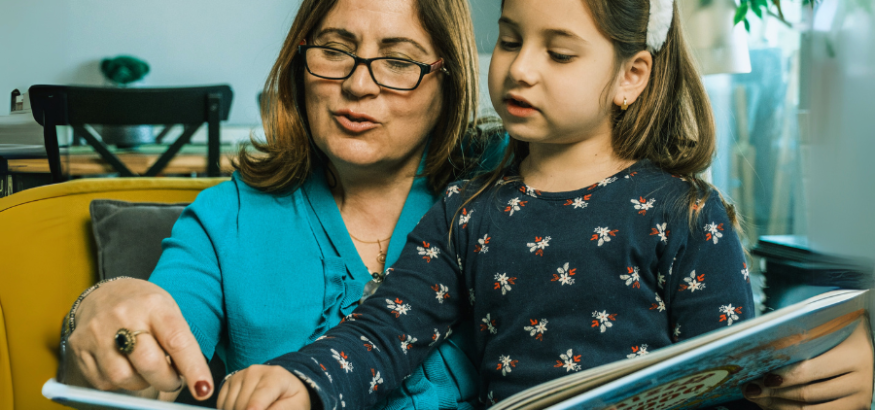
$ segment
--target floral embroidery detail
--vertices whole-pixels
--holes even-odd
[[[449,299],[450,297],[447,286],[440,284],[436,284],[430,288],[436,292],[436,297],[441,305],[445,299]]]
[[[702,203],[701,199],[697,199],[695,203],[695,204],[692,205],[692,209],[695,211],[697,211],[701,212],[705,206],[706,205]],[[681,180],[686,181],[686,179],[682,178],[681,179]]]
[[[433,259],[437,259],[440,253],[440,249],[436,247],[432,247],[428,242],[423,241],[423,247],[417,247],[418,252],[428,264]]]
[[[649,310],[658,310],[659,312],[663,312],[666,310],[666,306],[664,302],[657,292],[655,295],[655,303],[652,303],[652,305]]]
[[[547,330],[547,319],[542,318],[540,321],[534,319],[530,319],[531,326],[525,326],[524,329],[526,331],[532,336],[539,341],[543,341],[543,335]]]
[[[333,381],[332,376],[328,373],[327,368],[323,365],[317,360],[311,356],[311,360],[318,365],[325,375],[331,384]]]
[[[466,208],[463,208],[462,213],[462,214],[459,219],[459,225],[461,225],[463,230],[464,229],[468,226],[467,225],[471,218],[471,214],[475,211],[473,210],[469,212],[468,212]]]
[[[460,187],[457,185],[453,185],[449,186],[446,192],[446,194],[447,198],[451,197],[454,194],[460,194]]]
[[[406,355],[408,350],[412,348],[414,343],[418,341],[418,339],[410,335],[402,335],[398,337],[400,341],[400,346],[404,354]]]
[[[434,330],[434,334],[432,336],[432,342],[427,346],[432,346],[436,344],[439,340],[441,335],[438,329],[435,328]]]
[[[735,307],[731,304],[726,305],[719,306],[719,312],[721,313],[719,322],[727,321],[727,326],[731,326],[734,322],[739,320],[739,316],[742,312],[742,306]]]
[[[511,285],[515,285],[516,277],[508,277],[506,273],[496,273],[494,276],[494,280],[496,281],[494,285],[494,289],[501,289],[502,295],[506,295],[506,292],[511,290]]]
[[[743,264],[744,267],[741,271],[741,273],[748,284],[749,282],[750,284],[749,270],[747,267],[746,263]]]
[[[706,275],[702,274],[697,276],[694,269],[691,273],[689,278],[684,278],[684,282],[687,284],[681,284],[679,291],[684,291],[688,289],[693,293],[697,290],[703,290],[705,287],[704,279]]]
[[[321,388],[311,379],[299,371],[297,370],[292,371],[295,373],[297,377],[298,377],[316,391],[321,391]]]
[[[592,313],[592,317],[596,318],[592,323],[591,327],[598,327],[603,334],[609,328],[613,326],[612,321],[616,321],[616,313],[612,314],[608,314],[607,311],[602,311],[600,312],[596,311]]]
[[[632,288],[640,288],[640,280],[639,267],[635,266],[636,267],[627,267],[628,274],[620,275],[620,279],[625,281],[626,286],[632,286]]]
[[[475,303],[475,296],[474,289],[472,288],[470,288],[468,292],[469,303],[473,306]]]
[[[569,270],[569,263],[567,262],[561,267],[557,268],[558,275],[553,273],[553,279],[550,280],[554,282],[558,281],[562,285],[570,285],[574,284],[575,279],[571,277],[576,274],[576,268]]]
[[[361,314],[355,313],[351,313],[343,318],[340,323],[349,322],[353,322],[355,321],[363,315]]]
[[[718,243],[718,239],[723,237],[723,233],[719,232],[724,230],[723,223],[717,224],[713,222],[705,225],[704,229],[707,233],[706,234],[706,241],[713,240],[713,243],[716,244]]]
[[[499,362],[496,370],[501,370],[502,376],[506,376],[506,374],[511,372],[513,367],[517,366],[518,360],[512,360],[510,356],[504,355],[500,355]]]
[[[346,406],[346,404],[344,400],[343,399],[343,395],[341,394],[339,394],[338,399],[341,405],[341,408],[345,408]]]
[[[624,177],[626,179],[630,179],[638,174],[638,172],[636,171],[634,172],[632,172]]]
[[[607,227],[598,227],[594,229],[595,234],[592,236],[591,240],[598,240],[598,246],[601,247],[605,243],[611,241],[611,237],[615,237],[617,232],[620,231],[617,229],[611,230]]]
[[[457,255],[457,264],[459,268],[460,272],[464,269],[461,257]]]
[[[657,280],[658,287],[661,289],[663,289],[666,282],[666,277],[662,273],[658,273]]]
[[[519,191],[525,194],[526,195],[536,198],[541,194],[541,192],[530,187],[526,185],[522,185],[524,186],[520,186]]]
[[[561,360],[557,360],[553,368],[565,368],[567,372],[573,371],[577,371],[581,370],[581,366],[578,364],[580,361],[581,355],[573,355],[573,349],[568,349],[567,353],[559,355]]]
[[[615,182],[617,179],[617,177],[608,177],[610,178],[606,178],[599,182],[589,187],[588,190],[591,190],[596,188],[597,187],[602,187],[606,186],[611,183]]]
[[[519,211],[526,205],[528,201],[521,201],[519,197],[511,199],[508,203],[508,205],[503,212],[509,212],[509,216],[512,216],[514,212]]]
[[[668,227],[666,222],[661,224],[657,224],[655,228],[651,228],[652,230],[650,236],[658,235],[660,239],[663,243],[667,243],[670,231],[665,229]]]
[[[589,194],[582,197],[578,197],[573,199],[567,199],[564,206],[572,206],[573,209],[580,209],[588,207],[588,202],[592,196],[592,194]]]
[[[493,396],[493,391],[490,391],[487,396],[487,398],[493,406],[494,404],[495,406],[496,402]]]
[[[364,336],[360,336],[360,340],[365,341],[364,346],[369,352],[373,350],[380,351],[379,347],[378,347],[371,341],[366,337]]]
[[[353,365],[349,360],[348,356],[342,351],[338,353],[336,350],[332,349],[331,348],[332,356],[335,360],[337,360],[340,365],[341,369],[342,369],[347,373],[353,372]]]
[[[647,344],[643,344],[639,346],[634,346],[630,349],[632,349],[632,353],[627,355],[627,358],[632,358],[644,356],[648,354],[649,354],[648,350],[648,346]]]
[[[646,215],[647,211],[653,208],[655,204],[656,200],[652,198],[649,200],[647,200],[643,197],[639,197],[639,199],[632,199],[631,201],[634,205],[634,209],[639,210],[638,214],[642,215]]]
[[[370,383],[369,394],[377,391],[380,384],[383,384],[384,381],[379,372],[372,368],[371,370],[372,376]]]
[[[393,301],[389,299],[386,299],[387,304],[387,308],[394,314],[396,318],[399,318],[401,314],[405,315],[411,310],[411,306],[409,304],[405,304],[401,299],[397,298]]]
[[[477,242],[479,243],[475,245],[474,252],[477,253],[487,253],[488,251],[488,246],[489,242],[492,238],[487,235],[489,234],[485,234],[483,238],[478,238]]]
[[[480,320],[484,323],[480,325],[482,332],[487,330],[492,334],[497,334],[496,321],[497,320],[491,319],[490,313],[484,318]]]
[[[680,324],[676,324],[675,328],[673,331],[673,340],[674,342],[678,342],[679,341],[679,337],[681,334],[681,326]]]
[[[543,256],[544,250],[549,244],[552,237],[548,236],[546,237],[536,237],[534,243],[527,243],[527,245],[530,249],[530,252],[534,252],[537,256]]]

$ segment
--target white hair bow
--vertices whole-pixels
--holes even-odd
[[[660,51],[666,41],[673,17],[673,0],[650,0],[650,13],[647,30],[647,37],[646,41],[649,51],[653,53]]]

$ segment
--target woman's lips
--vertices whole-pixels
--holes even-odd
[[[375,128],[379,126],[379,123],[373,118],[367,115],[353,112],[350,110],[341,110],[334,113],[334,117],[340,126],[344,129],[352,133],[361,133]]]

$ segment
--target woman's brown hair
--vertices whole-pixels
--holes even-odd
[[[697,203],[707,200],[713,187],[700,176],[711,164],[715,150],[715,125],[710,103],[693,56],[685,41],[676,0],[672,21],[665,43],[660,51],[654,53],[650,82],[635,102],[625,111],[613,105],[612,148],[621,159],[632,160],[647,159],[666,172],[685,178],[692,185],[683,203],[685,209],[689,209],[690,225],[694,224],[700,208]],[[646,0],[582,0],[591,13],[599,31],[612,42],[615,50],[615,68],[619,67],[638,53],[647,49],[646,40],[651,3]],[[489,176],[487,181],[473,197],[483,191],[500,177],[500,169],[510,164],[518,165],[528,154],[528,144],[512,138],[499,171]],[[741,235],[740,224],[734,207],[721,197],[731,221]]]
[[[256,155],[247,150],[248,143],[241,146],[235,166],[246,183],[261,190],[272,192],[299,187],[325,159],[324,154],[312,143],[304,101],[303,81],[306,70],[297,52],[299,44],[306,39],[335,5],[338,0],[303,0],[280,53],[267,79],[261,99],[261,112],[266,141],[262,142],[252,138],[251,145],[265,155]],[[431,139],[423,172],[431,189],[437,193],[466,170],[465,160],[458,149],[460,140],[476,117],[478,96],[478,61],[468,0],[416,0],[415,5],[421,23],[431,38],[449,74],[443,78],[443,107],[435,127],[430,134]]]

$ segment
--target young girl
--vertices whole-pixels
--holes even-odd
[[[613,361],[630,358],[752,317],[752,300],[742,246],[734,230],[735,216],[715,190],[697,176],[709,166],[714,148],[714,130],[708,100],[682,36],[672,0],[507,0],[503,5],[499,37],[490,68],[489,86],[493,104],[513,140],[502,168],[482,180],[451,184],[443,202],[432,208],[409,237],[402,256],[389,272],[381,288],[321,341],[267,363],[280,366],[250,368],[231,377],[219,395],[220,408],[265,408],[275,402],[289,402],[289,408],[366,409],[396,387],[458,323],[474,323],[483,402],[488,405],[542,382]]]

